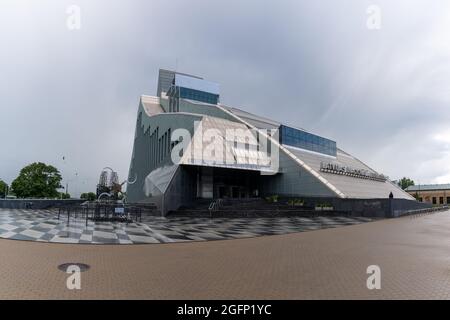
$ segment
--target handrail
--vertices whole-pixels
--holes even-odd
[[[219,210],[223,203],[222,199],[216,199],[218,200],[213,200],[210,204],[208,208],[210,214],[210,218],[212,218],[212,213],[213,211],[217,211]]]
[[[441,211],[447,210],[450,208],[448,205],[444,205],[444,206],[435,207],[418,209],[412,210],[408,210],[404,212],[403,213],[401,216],[411,216],[411,217],[424,215],[425,214],[430,214]]]
[[[212,213],[214,210],[216,206],[216,202],[214,201],[213,200],[210,204],[208,209],[210,214],[210,218],[212,218]]]

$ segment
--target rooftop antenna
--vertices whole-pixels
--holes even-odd
[[[176,62],[175,71],[176,73],[178,69],[178,58],[176,58]]]

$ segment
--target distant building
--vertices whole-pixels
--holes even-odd
[[[104,194],[113,194],[114,188],[117,186],[121,186],[119,183],[119,178],[117,172],[108,167],[104,169],[103,169],[100,175],[99,181],[96,192],[97,198],[101,195]]]
[[[410,195],[414,196],[417,200],[421,202],[430,203],[436,205],[450,204],[450,184],[432,184],[428,185],[417,185],[408,187],[406,190]]]

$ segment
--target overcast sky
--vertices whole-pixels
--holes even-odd
[[[43,1],[1,0],[0,9],[0,178],[10,183],[23,166],[39,160],[57,166],[70,183],[69,192],[76,195],[83,191],[94,191],[101,169],[107,165],[118,171],[121,180],[126,179],[131,155],[136,114],[140,94],[155,95],[158,68],[166,68],[199,75],[221,84],[221,102],[304,128],[337,141],[339,147],[361,159],[376,170],[395,179],[407,176],[422,184],[450,182],[450,1],[391,1],[337,0],[319,1],[203,0]],[[70,30],[67,26],[69,5],[77,5],[81,10],[81,30]],[[380,29],[368,29],[367,21],[373,22],[373,11],[367,12],[370,5],[376,5],[381,11]]]

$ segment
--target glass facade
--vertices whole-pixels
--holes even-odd
[[[180,87],[180,98],[188,99],[212,104],[216,104],[218,103],[219,95],[206,92],[188,88]]]
[[[201,122],[201,131],[198,128],[192,139],[192,142],[186,151],[186,157],[182,160],[182,164],[186,164],[202,166],[227,168],[234,169],[241,169],[275,173],[276,169],[271,168],[273,164],[271,156],[266,150],[260,150],[258,147],[259,144],[254,131],[248,129],[245,125],[223,119],[211,117],[205,117]],[[214,135],[210,136],[207,132],[212,132],[215,131]]]
[[[280,128],[280,143],[291,146],[303,149],[320,153],[332,156],[336,156],[337,151],[336,142],[301,130],[281,125]]]

